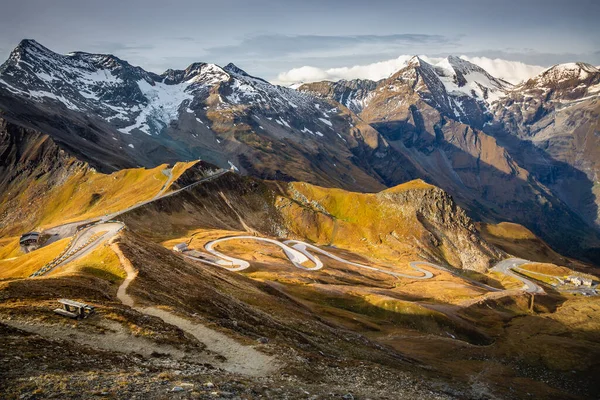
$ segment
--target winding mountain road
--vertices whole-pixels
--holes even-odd
[[[244,260],[226,255],[214,249],[215,245],[226,241],[237,240],[252,240],[264,242],[276,245],[282,249],[292,264],[297,268],[309,271],[316,271],[323,268],[323,263],[318,257],[312,254],[307,250],[308,248],[312,250],[337,261],[363,269],[382,273],[397,277],[402,277],[414,279],[428,279],[434,276],[431,272],[416,266],[420,264],[435,266],[426,262],[411,262],[410,266],[417,271],[422,273],[422,276],[409,275],[369,266],[349,261],[317,247],[299,240],[289,240],[282,242],[272,239],[246,235],[247,236],[240,236],[226,237],[211,241],[205,244],[205,250],[212,255],[218,258],[217,264],[231,271],[241,271],[250,267],[250,263]],[[302,263],[310,262],[313,266],[306,266]],[[202,261],[206,261],[198,258],[189,257]]]
[[[247,235],[241,236],[225,237],[211,241],[205,244],[205,249],[208,253],[216,258],[215,263],[205,259],[184,254],[185,257],[208,264],[221,267],[231,271],[241,271],[250,267],[250,262],[224,254],[216,250],[213,246],[226,241],[246,239],[260,241],[276,245],[282,249],[292,264],[297,268],[308,271],[316,271],[323,268],[323,263],[312,251],[342,263],[367,270],[385,274],[399,278],[405,278],[419,280],[424,280],[433,278],[433,273],[418,266],[425,266],[451,273],[489,291],[503,291],[474,280],[461,276],[446,268],[426,261],[414,261],[409,263],[410,267],[422,275],[411,275],[365,265],[347,260],[311,244],[297,240],[288,240],[283,242],[273,239]],[[160,199],[171,196],[205,182],[217,178],[230,171],[220,170],[213,174],[177,190],[165,193],[173,180],[172,171],[168,169],[162,172],[168,177],[167,182],[153,198],[136,204],[127,208],[103,217],[95,224],[78,232],[67,249],[57,258],[32,275],[37,276],[43,275],[55,268],[76,260],[90,253],[102,243],[114,236],[123,228],[124,224],[110,220],[122,214]],[[518,274],[513,273],[512,269],[530,261],[522,259],[512,258],[499,262],[493,269],[523,282],[523,291],[536,294],[545,293],[542,287]],[[63,226],[70,227],[77,223],[70,223]],[[50,229],[57,230],[60,226]]]
[[[363,269],[365,269],[382,273],[397,277],[402,277],[420,280],[429,279],[433,277],[433,274],[429,271],[418,267],[419,264],[424,265],[435,266],[427,262],[416,261],[409,264],[413,269],[423,274],[422,276],[409,275],[373,267],[349,261],[342,258],[313,245],[297,240],[288,240],[284,242],[287,245],[292,245],[296,250],[300,251],[307,256],[313,256],[308,252],[307,248],[309,248],[313,251],[317,252],[337,261]]]
[[[502,260],[491,269],[497,271],[514,278],[520,280],[524,284],[522,289],[528,293],[541,294],[545,293],[544,289],[540,286],[532,281],[520,275],[513,272],[512,269],[524,264],[532,262],[524,259],[516,258],[509,258],[511,259]]]
[[[222,260],[219,264],[227,269],[233,271],[241,271],[250,267],[250,263],[244,260],[229,256],[226,255],[214,249],[216,244],[235,239],[236,240],[245,239],[261,241],[276,245],[282,249],[292,264],[298,268],[306,270],[317,270],[322,268],[323,266],[322,262],[315,257],[290,247],[283,243],[273,239],[250,236],[237,236],[233,237],[225,237],[210,242],[205,245],[205,248],[209,253]],[[307,267],[301,264],[310,260],[316,265],[313,267]],[[225,265],[231,265],[232,268],[225,267]]]
[[[234,240],[254,240],[273,244],[281,248],[295,267],[309,271],[316,271],[323,268],[323,262],[309,251],[315,252],[345,264],[359,268],[390,275],[399,278],[405,278],[419,280],[424,280],[433,278],[433,273],[418,266],[425,266],[444,271],[466,280],[475,285],[483,288],[491,292],[504,292],[504,289],[498,289],[456,273],[447,268],[425,261],[414,261],[409,263],[410,267],[423,275],[411,275],[374,267],[350,261],[329,252],[311,244],[298,240],[288,240],[283,242],[273,239],[247,235],[226,237],[207,242],[204,247],[208,253],[216,258],[215,263],[202,258],[189,256],[184,254],[185,257],[232,271],[241,271],[250,267],[250,262],[224,254],[214,248],[216,244]],[[528,293],[541,294],[545,293],[542,287],[527,279],[512,272],[511,268],[527,263],[528,260],[512,258],[500,262],[491,269],[502,273],[520,280],[524,284],[521,290]],[[302,265],[310,261],[311,266]]]

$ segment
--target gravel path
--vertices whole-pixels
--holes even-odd
[[[118,289],[117,296],[122,303],[141,313],[162,319],[165,323],[173,325],[190,334],[206,346],[207,350],[225,357],[226,361],[214,361],[215,366],[231,372],[252,376],[266,376],[278,370],[280,366],[273,357],[260,352],[251,346],[243,345],[226,335],[220,332],[176,315],[170,312],[154,307],[136,307],[134,299],[127,293],[127,289],[131,283],[137,276],[137,272],[130,262],[120,250],[117,244],[110,245],[119,258],[121,263],[127,274],[126,278]]]

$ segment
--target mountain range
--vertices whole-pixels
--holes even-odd
[[[598,262],[600,255],[600,160],[600,71],[591,65],[580,63],[556,65],[518,86],[496,78],[474,64],[452,55],[434,66],[415,56],[405,67],[383,81],[356,80],[305,84],[296,89],[277,86],[251,75],[232,64],[223,67],[199,61],[182,70],[168,70],[158,76],[114,56],[79,52],[60,55],[31,40],[23,40],[0,68],[0,117],[3,126],[0,147],[0,187],[5,203],[18,194],[10,187],[27,166],[11,164],[9,155],[23,130],[48,136],[63,151],[101,172],[199,159],[260,178],[282,181],[297,181],[372,193],[419,177],[449,192],[470,216],[484,222],[510,221],[523,224],[564,254]]]

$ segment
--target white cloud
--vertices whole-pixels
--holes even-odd
[[[378,80],[386,78],[404,67],[412,55],[402,55],[397,58],[364,65],[357,65],[350,67],[342,67],[325,69],[308,66],[298,67],[279,74],[275,83],[286,85],[301,82],[312,82],[325,80],[334,81],[342,79],[365,79]],[[528,65],[520,62],[482,57],[474,57],[460,56],[464,59],[480,66],[494,76],[508,81],[512,83],[517,83],[536,75],[546,68],[540,66]],[[418,56],[430,64],[437,64],[445,58]]]
[[[538,75],[541,72],[547,68],[545,67],[534,65],[530,65],[517,61],[509,61],[497,58],[493,59],[485,57],[470,57],[462,55],[461,58],[471,62],[481,67],[494,77],[503,79],[511,83],[516,84]]]
[[[324,80],[336,81],[342,79],[364,79],[379,80],[387,77],[405,66],[407,61],[413,56],[409,55],[402,55],[397,58],[365,65],[357,65],[350,67],[343,67],[324,69],[308,66],[298,67],[279,74],[277,79],[277,83],[284,84],[289,84],[299,82],[311,82]],[[425,56],[421,56],[426,61],[436,62],[442,59],[430,59]]]

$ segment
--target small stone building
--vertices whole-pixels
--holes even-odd
[[[173,248],[173,251],[180,252],[184,252],[189,249],[186,243],[178,243],[180,244],[176,244]]]
[[[39,247],[40,234],[37,232],[27,232],[29,233],[22,234],[19,242],[21,250],[25,253],[35,250]]]

